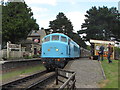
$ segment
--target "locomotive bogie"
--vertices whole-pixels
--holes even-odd
[[[65,59],[66,58],[45,58],[43,59],[42,60],[44,65],[47,69],[48,70],[49,69],[62,68],[64,67],[66,62]]]

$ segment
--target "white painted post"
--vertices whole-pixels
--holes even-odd
[[[70,73],[66,73],[66,77],[70,77],[69,76],[68,74]]]
[[[34,44],[32,44],[32,57],[34,54]]]
[[[1,47],[1,43],[0,46],[0,60],[1,60],[3,55],[2,52]]]
[[[21,43],[19,46],[20,57],[22,57],[21,50]]]
[[[9,58],[9,42],[7,42],[7,58]]]

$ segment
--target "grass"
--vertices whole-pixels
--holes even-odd
[[[22,75],[27,74],[31,74],[38,71],[45,70],[45,67],[42,65],[38,65],[36,66],[31,66],[31,67],[18,70],[13,71],[8,73],[6,73],[2,75],[2,79],[3,81],[7,79],[11,78]]]
[[[119,67],[118,66],[119,60],[113,60],[112,59],[113,63],[108,63],[108,61],[106,60],[102,61],[101,62],[102,66],[104,70],[106,76],[106,80],[104,80],[101,82],[99,83],[101,84],[99,84],[101,88],[118,88],[118,78],[120,75],[118,77],[119,72],[118,74],[118,69]]]

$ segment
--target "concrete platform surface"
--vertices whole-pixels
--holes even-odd
[[[71,64],[70,64],[69,68],[66,69],[68,69],[76,72],[76,88],[99,88],[98,84],[97,83],[104,79],[102,72],[101,66],[99,62],[96,60],[91,60],[87,58],[83,58],[79,59],[70,61]]]

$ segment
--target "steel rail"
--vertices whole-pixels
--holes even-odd
[[[2,89],[4,89],[11,88],[9,89],[13,88],[21,83],[23,83],[35,78],[36,78],[48,72],[45,70],[31,75],[30,76],[26,76],[26,77],[15,80],[2,85],[2,87],[1,85]]]
[[[44,78],[39,81],[32,84],[28,87],[27,86],[26,90],[34,90],[42,88],[46,89],[44,88],[46,87],[42,87],[47,84],[48,81],[50,84],[50,80],[53,78],[55,78],[56,74],[55,72],[53,73],[47,77]]]

